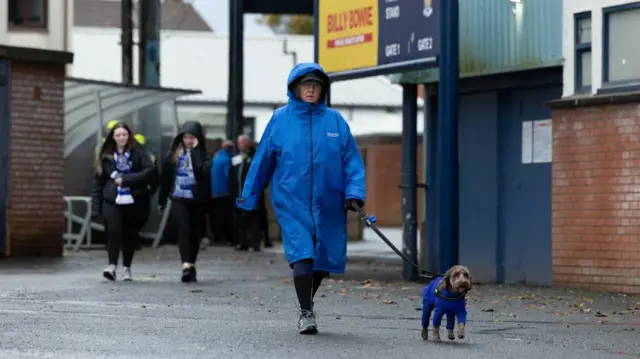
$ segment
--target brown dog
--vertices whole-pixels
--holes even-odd
[[[442,278],[436,278],[423,289],[423,298],[422,333],[421,335],[424,340],[428,340],[428,328],[431,317],[431,312],[435,311],[432,331],[433,341],[440,342],[440,324],[443,316],[446,315],[447,321],[448,339],[455,340],[454,329],[454,317],[457,318],[458,326],[457,337],[462,340],[465,336],[466,313],[466,300],[465,295],[472,289],[473,283],[472,275],[466,266],[456,265],[447,270]]]

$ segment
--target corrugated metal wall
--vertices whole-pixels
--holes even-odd
[[[460,0],[460,76],[466,77],[562,65],[562,1],[557,0],[467,0]],[[391,80],[401,83],[429,83],[438,81],[438,69],[429,70],[393,75]]]

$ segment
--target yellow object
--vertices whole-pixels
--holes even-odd
[[[108,122],[106,126],[107,131],[109,131],[115,127],[119,122],[118,120],[112,120]]]
[[[140,134],[135,134],[134,137],[139,144],[144,146],[146,142],[146,139],[144,135]]]
[[[318,20],[318,61],[327,73],[374,67],[386,59],[378,59],[379,49],[379,31],[378,26],[380,14],[380,10],[388,12],[392,9],[398,8],[398,6],[380,9],[378,0],[325,0],[319,1]],[[383,57],[386,52],[382,51]]]

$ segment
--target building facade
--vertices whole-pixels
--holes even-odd
[[[640,50],[634,36],[640,32],[640,2],[619,0],[564,0],[563,23],[564,84],[562,97],[550,103],[553,115],[554,148],[552,173],[553,257],[553,282],[557,285],[615,292],[640,293],[640,197],[638,193],[640,182]]]
[[[459,0],[460,63],[459,146],[459,261],[469,266],[477,280],[482,282],[521,283],[548,285],[552,283],[551,210],[551,112],[545,103],[562,95],[562,2],[556,0],[522,1],[496,0]],[[417,190],[425,196],[419,204],[427,215],[420,221],[424,227],[420,257],[427,268],[436,251],[435,213],[432,207],[438,188],[428,175],[433,173],[437,154],[434,147],[418,150],[423,160],[419,182],[427,182],[429,191]],[[384,199],[378,199],[381,208],[395,211],[391,217],[401,224],[401,206],[389,206],[382,203],[401,203],[400,172],[389,171],[379,165],[378,170],[382,177],[369,184],[387,188]],[[397,82],[426,84],[425,94],[426,112],[436,117],[438,69],[398,75]],[[400,163],[400,144],[386,141],[382,143],[372,142],[366,149],[368,158],[373,152],[394,154],[395,158],[384,158],[389,163]],[[426,124],[425,143],[435,143],[434,121]],[[377,176],[369,171],[368,176]]]
[[[46,0],[24,1],[1,0],[0,8],[0,23],[0,108],[3,112],[0,133],[1,156],[0,161],[0,255],[11,256],[58,256],[62,254],[64,225],[63,182],[63,166],[64,82],[66,71],[65,67],[72,62],[73,56],[69,51],[69,28],[73,5],[73,0]]]

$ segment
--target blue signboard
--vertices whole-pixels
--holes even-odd
[[[378,66],[392,64],[398,64],[424,61],[435,62],[435,58],[439,55],[440,15],[440,0],[378,0],[379,8],[378,47]]]

